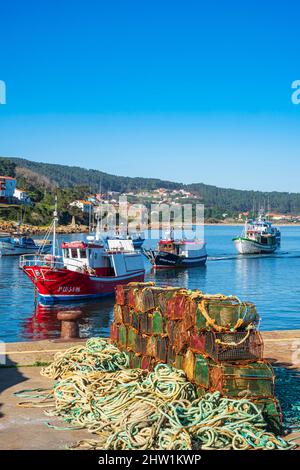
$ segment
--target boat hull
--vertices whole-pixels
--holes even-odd
[[[278,246],[278,243],[273,244],[269,246],[261,244],[253,240],[248,239],[240,237],[233,239],[234,244],[236,249],[239,254],[269,254],[273,253],[277,250]]]
[[[197,267],[205,265],[207,258],[207,254],[202,255],[197,257],[181,257],[171,253],[161,252],[155,255],[154,262],[154,269],[169,269],[180,268],[187,269],[185,268]]]
[[[135,249],[137,249],[141,248],[144,242],[144,239],[134,239],[136,240],[132,240],[133,245]]]
[[[113,276],[99,277],[85,273],[77,272],[66,269],[55,269],[42,266],[24,266],[22,269],[34,284],[40,296],[40,300],[44,303],[52,303],[64,301],[84,300],[106,296],[114,294],[115,287],[120,284],[126,284],[129,282],[142,282],[144,279],[144,271],[140,271],[118,277]]]

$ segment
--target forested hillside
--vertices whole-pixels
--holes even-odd
[[[101,191],[115,191],[124,192],[132,190],[151,190],[159,188],[174,189],[185,189],[197,195],[200,201],[204,203],[210,217],[217,217],[224,212],[231,214],[251,210],[255,202],[256,207],[269,204],[272,211],[289,214],[300,214],[300,193],[247,191],[236,189],[222,188],[202,183],[197,183],[188,185],[152,178],[136,178],[112,175],[96,170],[46,163],[41,163],[19,158],[0,158],[0,174],[15,175],[18,179],[18,185],[29,191],[34,201],[39,202],[46,196],[58,191],[68,195],[66,200],[77,195],[82,196],[85,191],[98,192],[101,183]]]
[[[34,162],[25,159],[15,158],[9,159],[19,167],[32,171],[39,174],[48,179],[48,181],[55,185],[66,188],[78,185],[86,185],[94,192],[98,191],[100,183],[103,191],[125,191],[142,189],[154,189],[162,187],[171,189],[181,187],[181,184],[152,178],[135,178],[111,175],[97,170],[80,168],[76,166],[72,167],[64,165]]]

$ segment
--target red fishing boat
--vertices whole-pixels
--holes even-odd
[[[62,256],[56,255],[56,230],[57,214],[55,210],[53,224],[53,249],[51,255],[24,255],[20,257],[20,267],[34,284],[43,302],[52,303],[59,301],[69,301],[95,298],[112,294],[118,284],[126,284],[130,282],[139,282],[144,280],[145,271],[142,253],[135,251],[131,240],[102,240],[100,234],[100,227],[97,228],[95,236],[88,236],[86,241],[74,241],[61,244]]]

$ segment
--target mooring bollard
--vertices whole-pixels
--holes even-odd
[[[79,339],[79,331],[78,320],[82,317],[82,313],[75,310],[68,310],[64,311],[59,311],[57,315],[57,319],[61,322],[61,339],[66,340],[75,339]]]

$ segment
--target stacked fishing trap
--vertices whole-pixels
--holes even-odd
[[[270,364],[263,359],[263,343],[261,335],[257,330],[259,316],[253,303],[241,302],[237,297],[218,295],[206,295],[199,291],[190,291],[185,289],[156,287],[153,283],[131,283],[125,286],[119,285],[116,289],[116,303],[114,309],[114,320],[111,325],[111,340],[123,351],[127,351],[130,367],[151,370],[159,363],[167,363],[184,371],[189,381],[197,387],[198,395],[218,391],[223,395],[230,398],[247,398],[256,403],[262,410],[270,429],[279,432],[281,427],[281,414],[279,404],[274,395],[274,373]]]

